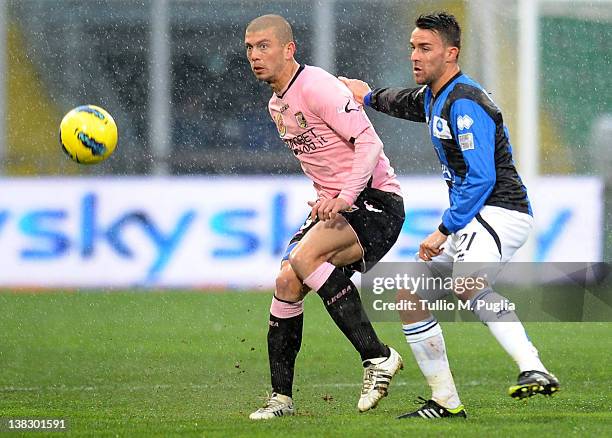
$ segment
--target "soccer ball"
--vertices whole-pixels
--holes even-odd
[[[66,114],[60,123],[60,143],[65,153],[75,162],[83,164],[96,164],[108,158],[113,152],[116,146],[118,135],[117,127],[112,117],[107,111],[100,107],[92,105],[83,105],[75,108]]]

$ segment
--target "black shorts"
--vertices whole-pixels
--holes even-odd
[[[401,231],[405,217],[404,206],[402,197],[396,194],[371,188],[365,188],[358,197],[353,205],[349,210],[341,212],[354,231],[363,250],[363,259],[345,267],[349,270],[365,273],[374,266],[391,248],[397,240]],[[288,259],[289,254],[306,233],[318,222],[318,218],[313,221],[308,216],[306,221],[290,241],[282,260]]]

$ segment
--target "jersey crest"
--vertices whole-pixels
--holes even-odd
[[[287,132],[287,128],[285,124],[283,119],[282,114],[278,113],[275,117],[274,119],[277,129],[281,138],[285,136]]]
[[[302,112],[298,112],[294,114],[294,115],[298,124],[302,129],[306,129],[308,126],[307,120],[306,119]]]
[[[443,139],[452,139],[452,135],[447,121],[444,119],[435,115],[434,114],[433,123],[433,135],[438,138]]]

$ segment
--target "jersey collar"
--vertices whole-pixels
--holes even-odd
[[[441,95],[446,88],[459,77],[464,74],[463,73],[460,69],[458,73],[457,73],[442,86],[438,92],[434,97],[434,99]],[[432,95],[433,97],[433,92]]]
[[[277,94],[277,97],[282,99],[287,92],[295,81],[299,75],[304,69],[305,67],[304,65],[300,65],[290,82],[288,83],[287,87],[283,90],[281,94]]]

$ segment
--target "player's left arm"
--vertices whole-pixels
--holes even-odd
[[[450,114],[450,123],[453,135],[466,163],[467,172],[460,184],[459,190],[453,191],[450,206],[444,213],[438,230],[447,235],[463,228],[475,217],[482,208],[493,190],[496,181],[495,150],[495,144],[496,124],[489,114],[477,103],[468,99],[459,99],[452,104]]]
[[[322,201],[312,208],[317,208],[316,214],[322,219],[333,219],[338,212],[346,210],[352,206],[357,197],[366,186],[376,166],[383,145],[370,122],[361,105],[356,102],[348,88],[338,80],[334,79],[317,84],[316,99],[311,99],[310,106],[311,110],[339,135],[347,141],[353,144],[355,152],[353,156],[352,171],[344,182],[343,187],[337,198]],[[312,98],[316,96],[309,93]]]

